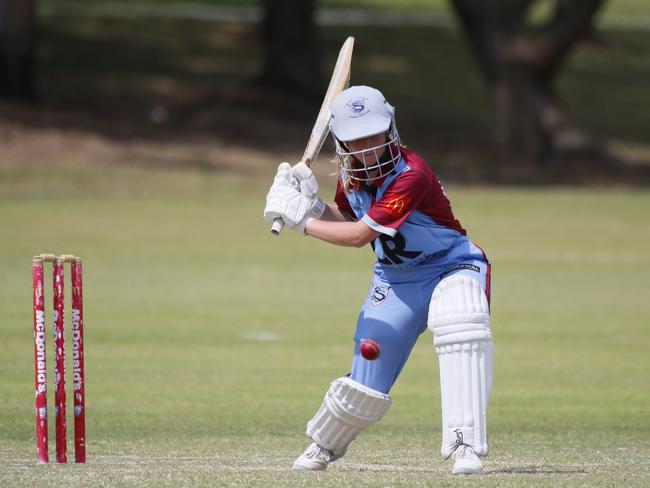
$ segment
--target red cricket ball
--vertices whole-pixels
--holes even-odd
[[[379,343],[371,339],[367,339],[362,342],[360,346],[360,350],[361,354],[365,359],[370,360],[374,360],[378,358],[380,354],[380,348]]]

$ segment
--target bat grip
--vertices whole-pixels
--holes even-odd
[[[279,235],[281,231],[284,226],[284,221],[280,218],[276,218],[273,222],[271,232],[274,235]]]

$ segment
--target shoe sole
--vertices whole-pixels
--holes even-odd
[[[463,466],[454,466],[450,474],[457,475],[479,475],[483,474],[483,470],[481,466],[477,467]]]
[[[301,472],[302,471],[325,471],[327,467],[328,466],[309,467],[302,465],[298,465],[294,464],[292,467],[292,470]]]
[[[452,475],[482,475],[484,471],[480,470],[479,471],[468,469],[461,469],[457,470],[452,470]]]

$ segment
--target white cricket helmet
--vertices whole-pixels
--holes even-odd
[[[385,99],[383,95],[379,90],[366,86],[353,86],[341,92],[332,104],[331,109],[330,129],[333,135],[342,171],[351,181],[362,182],[370,182],[386,176],[395,166],[401,158],[400,143],[395,121],[395,110]],[[360,151],[350,151],[345,142],[353,141],[377,135],[383,133],[387,135],[386,142],[380,145]]]

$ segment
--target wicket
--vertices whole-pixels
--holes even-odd
[[[48,446],[47,377],[45,312],[43,271],[45,262],[53,262],[53,299],[54,305],[53,322],[54,326],[55,412],[56,463],[67,463],[66,400],[65,377],[64,290],[64,263],[70,263],[72,292],[73,389],[74,407],[75,463],[86,463],[85,404],[84,349],[83,328],[83,299],[82,266],[81,258],[71,255],[40,254],[34,257],[32,262],[35,372],[36,426],[38,463],[49,463]]]

